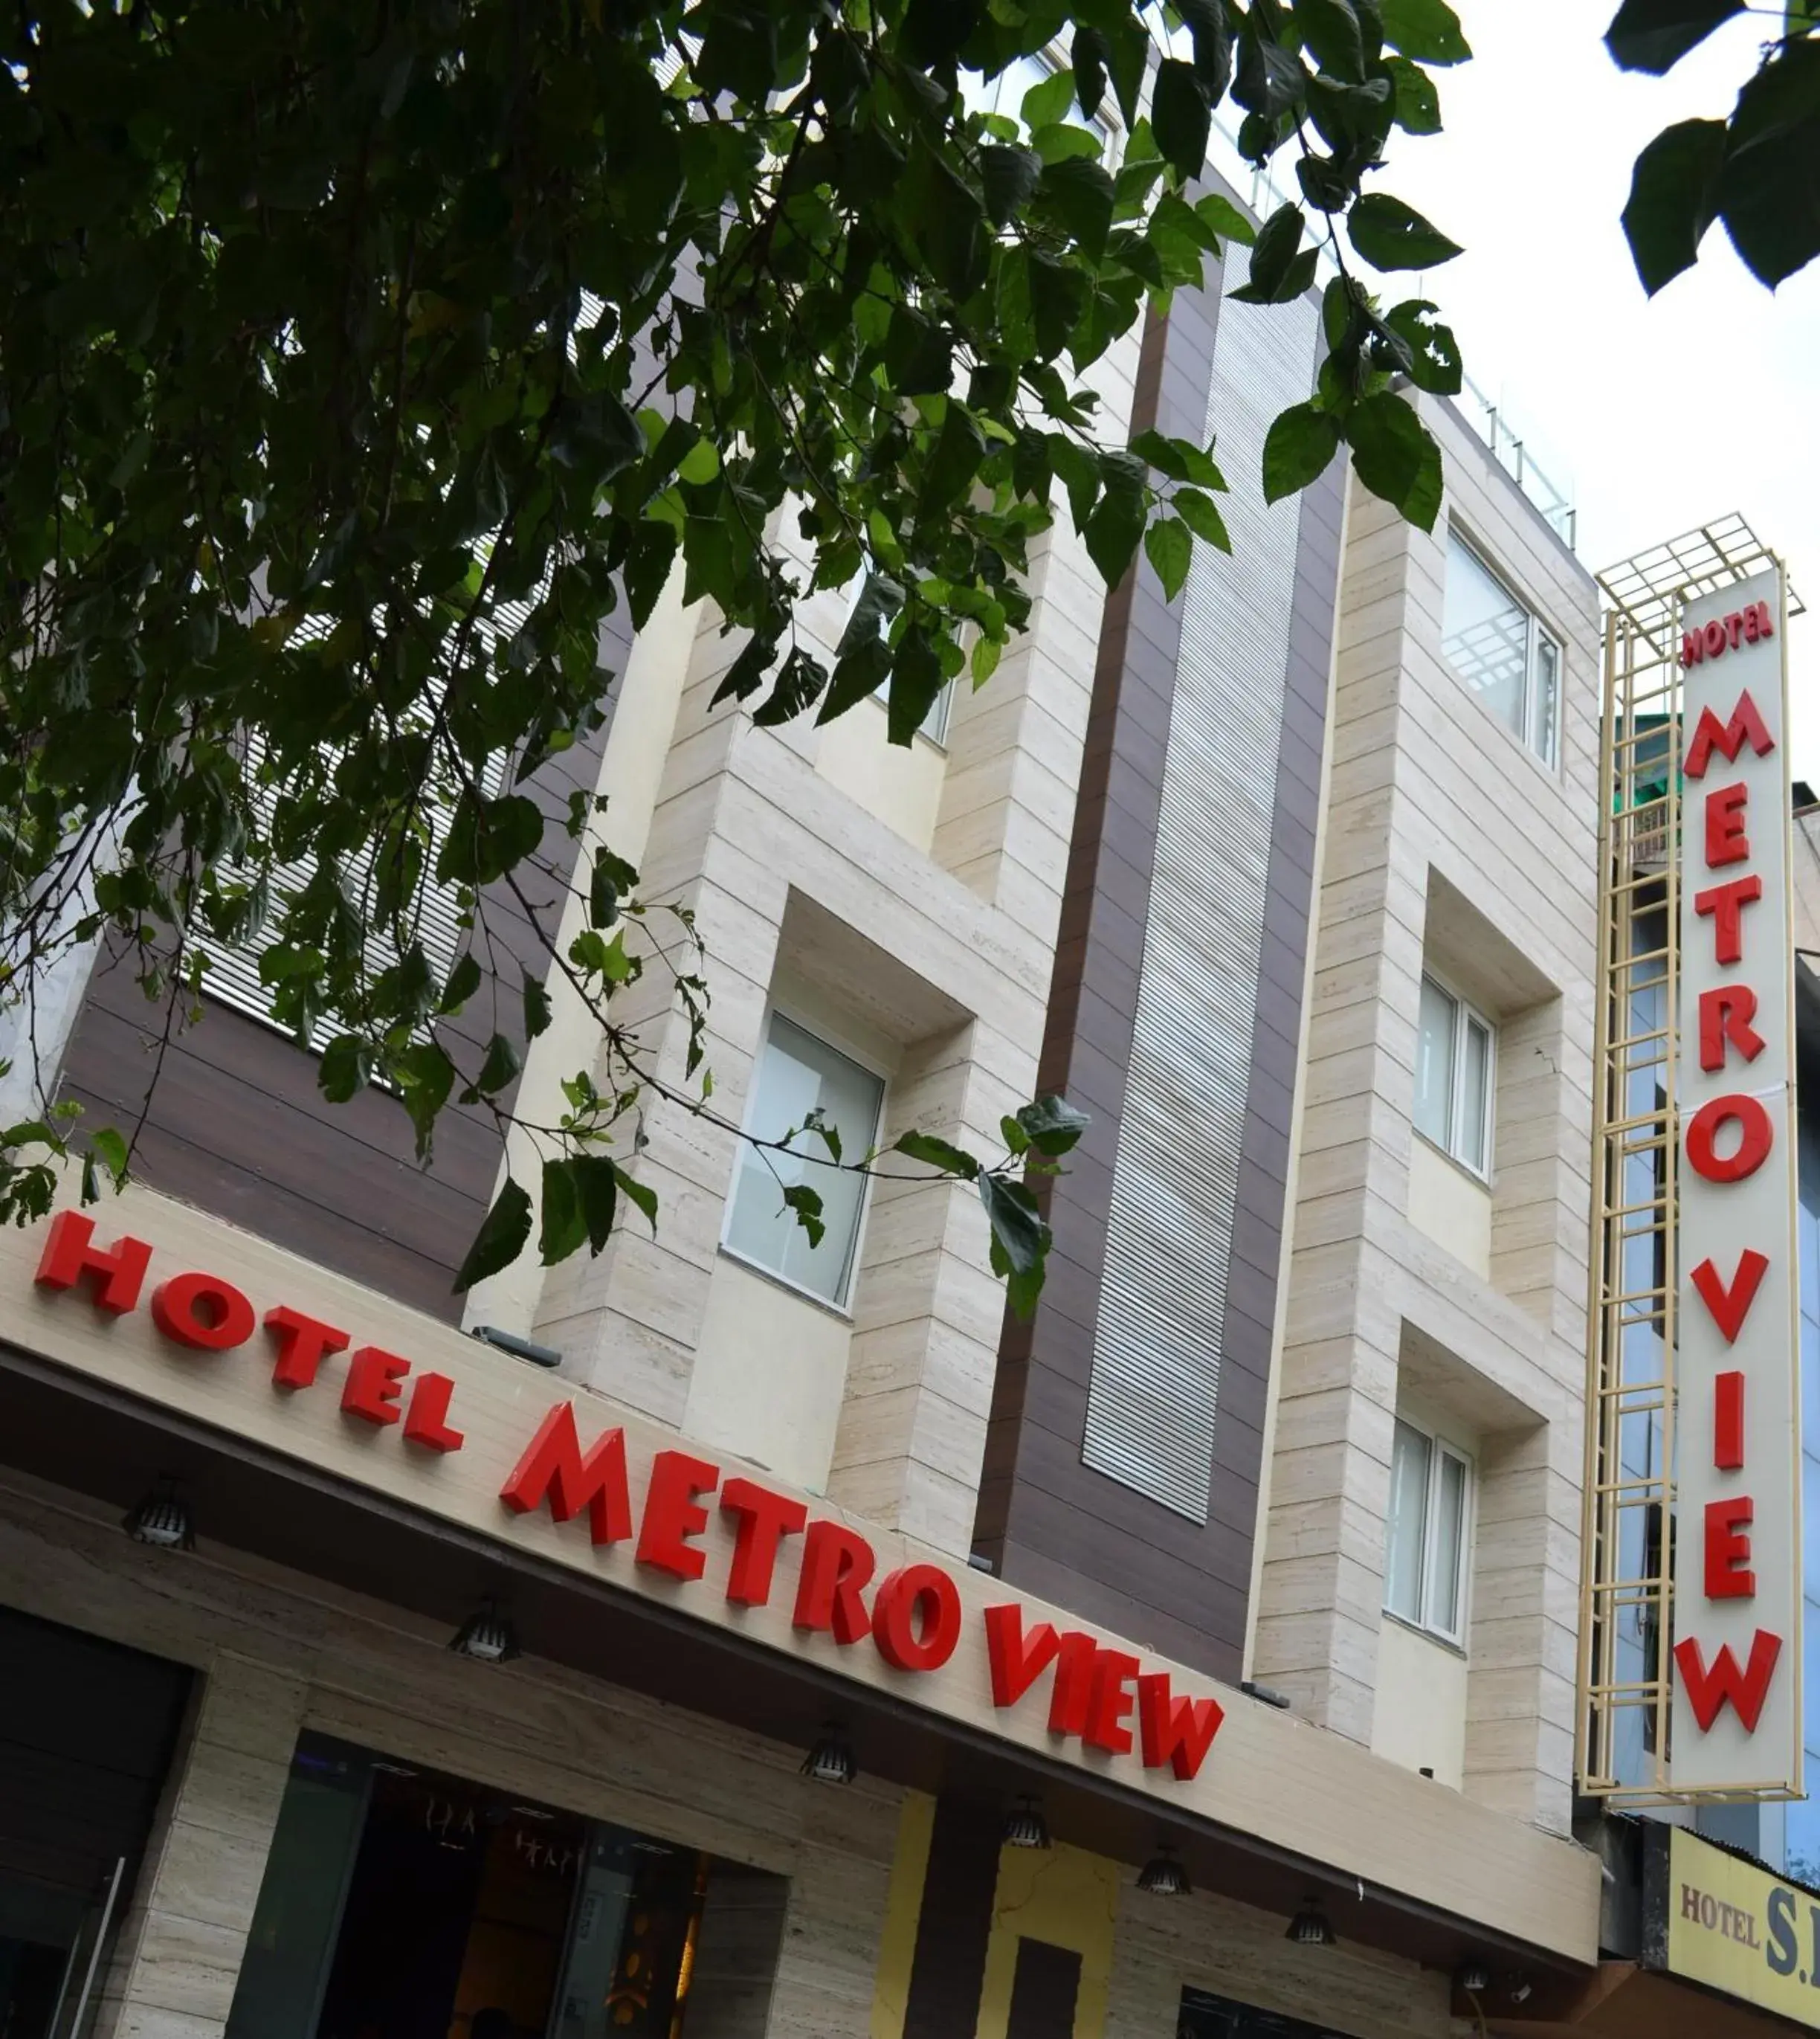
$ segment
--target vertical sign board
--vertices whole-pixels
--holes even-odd
[[[1774,568],[1687,604],[1683,613],[1680,975],[1678,1312],[1671,1776],[1675,1793],[1799,1794],[1801,1788],[1799,1347],[1794,1232],[1795,1191],[1790,792],[1782,574]]]

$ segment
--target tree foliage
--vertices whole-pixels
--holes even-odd
[[[1348,444],[1361,480],[1428,526],[1439,504],[1439,454],[1394,381],[1457,389],[1458,354],[1425,299],[1380,306],[1363,272],[1434,267],[1454,245],[1371,180],[1393,135],[1439,126],[1433,70],[1469,55],[1443,0],[21,0],[0,25],[0,989],[25,1001],[63,947],[103,936],[127,954],[168,1034],[199,1005],[210,944],[253,943],[278,1019],[316,1049],[330,1098],[382,1083],[410,1114],[424,1153],[452,1097],[510,1116],[523,1046],[549,1023],[541,985],[470,1055],[444,1023],[476,996],[490,906],[571,883],[545,854],[535,775],[602,721],[602,627],[616,610],[643,625],[673,574],[737,636],[722,693],[764,723],[836,716],[883,686],[894,739],[908,742],[944,684],[985,678],[1028,614],[1027,551],[1063,496],[1101,573],[1116,582],[1142,545],[1172,595],[1198,541],[1225,546],[1211,447],[1102,424],[1091,374],[1109,346],[1223,256],[1234,298],[1271,306],[1309,290],[1329,254],[1319,388],[1272,431],[1264,480],[1272,498],[1307,484]],[[702,1041],[707,989],[687,914],[663,921],[580,797],[569,812],[582,930],[552,961],[600,1018],[601,1051],[537,1137],[543,1259],[599,1247],[627,1201],[656,1220],[630,1130],[654,1090],[712,1115]],[[1051,1100],[1010,1121],[995,1163],[925,1142],[903,1160],[980,1183],[1000,1270],[1027,1307],[1048,1241],[1026,1174],[1071,1145],[1079,1122]],[[0,1138],[0,1213],[41,1210],[67,1145],[120,1176],[126,1142],[48,1111]],[[694,1030],[686,1088],[666,1087],[616,998],[661,966]],[[1258,232],[1201,174],[1215,114],[1292,192]],[[798,636],[800,602],[870,571],[866,595],[831,664]],[[464,1282],[504,1264],[531,1240],[533,1197],[512,1183],[473,1245]],[[451,971],[431,966],[422,910],[430,885],[455,888],[472,942]],[[1060,64],[1011,110],[981,112],[988,81],[1046,53]]]
[[[1640,277],[1651,295],[1694,263],[1708,229],[1720,220],[1746,267],[1772,290],[1820,254],[1820,10],[1811,0],[1788,0],[1778,34],[1763,44],[1757,68],[1745,82],[1728,118],[1689,120],[1666,127],[1639,155],[1623,222]],[[1750,11],[1742,0],[1625,0],[1606,34],[1613,59],[1625,69],[1663,74],[1722,25]]]

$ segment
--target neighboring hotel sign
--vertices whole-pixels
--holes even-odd
[[[1757,1863],[1730,1855],[1682,1829],[1652,1826],[1646,1830],[1643,1966],[1671,1974],[1765,2009],[1804,2026],[1820,2030],[1820,1896],[1784,1881]]]
[[[1790,797],[1780,572],[1774,569],[1687,605],[1684,613],[1679,1009],[1679,1266],[1671,1773],[1675,1793],[1798,1794],[1801,1790],[1799,1350],[1794,1228],[1795,1197]]]

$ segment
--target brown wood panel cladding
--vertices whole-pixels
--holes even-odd
[[[938,1800],[924,1879],[903,2027],[903,2039],[951,2039],[974,2032],[978,2022],[999,1862],[1003,1813],[990,1803],[946,1794]]]
[[[1113,1175],[1138,996],[1182,614],[1141,562],[1109,599],[1101,634],[1039,1080],[1092,1112],[1093,1123],[1046,1202],[1056,1239],[1043,1299],[1029,1323],[1005,1320],[976,1528],[976,1547],[1004,1577],[1223,1677],[1237,1678],[1242,1662],[1276,1292],[1313,871],[1340,537],[1341,482],[1331,475],[1303,497],[1254,1027],[1223,1337],[1208,1521],[1202,1526],[1084,1466],[1080,1460]],[[1199,435],[1207,413],[1219,298],[1211,289],[1176,295],[1169,316],[1147,326],[1132,426]]]
[[[1079,1951],[1023,1936],[1018,1942],[1005,2039],[1072,2039],[1083,1961]]]
[[[395,1097],[369,1089],[344,1104],[330,1104],[317,1090],[317,1060],[281,1032],[229,1007],[206,1001],[201,1020],[176,1034],[159,1062],[164,1008],[146,1003],[127,959],[105,953],[98,959],[61,1073],[60,1094],[80,1103],[95,1122],[138,1129],[134,1169],[145,1182],[451,1322],[461,1315],[451,1283],[492,1195],[502,1143],[491,1114],[452,1103],[439,1120],[434,1155],[427,1167],[417,1163],[410,1123]],[[460,1067],[472,1072],[492,1031],[521,1037],[521,970],[544,976],[548,965],[537,929],[555,930],[576,851],[566,826],[570,792],[595,789],[605,727],[548,762],[525,787],[546,815],[540,851],[518,874],[523,902],[502,886],[486,894],[482,985],[464,1012],[446,1023],[443,1038]],[[622,670],[630,639],[615,634],[602,647],[608,670]]]

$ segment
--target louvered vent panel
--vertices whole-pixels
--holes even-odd
[[[225,945],[199,934],[194,945],[208,959],[202,984],[207,996],[272,1025],[272,990],[260,977],[260,955],[271,939],[285,905],[307,882],[313,868],[308,860],[273,864],[268,879],[271,903],[264,928],[247,944]],[[455,888],[438,884],[433,875],[449,819],[447,809],[438,809],[417,904],[418,925],[433,980],[439,986],[446,980],[467,941]],[[370,851],[351,856],[343,871],[347,890],[356,899],[364,894],[372,871]],[[527,601],[500,605],[494,631],[507,640],[528,621],[533,604]],[[268,833],[281,794],[275,788],[255,788],[253,801],[259,833]],[[382,937],[370,936],[366,946],[369,972],[376,975],[396,960],[396,947]],[[502,790],[507,775],[503,761],[491,762],[481,783],[489,795]],[[248,773],[256,771],[264,749],[257,736],[249,739]],[[304,627],[311,637],[325,635],[327,623],[314,622]]]
[[[1219,319],[1208,423],[1232,492],[1223,504],[1234,548],[1230,558],[1198,546],[1187,590],[1132,1055],[1114,1168],[1083,1456],[1087,1464],[1198,1522],[1207,1520],[1230,1249],[1254,1023],[1295,566],[1299,498],[1265,509],[1257,483],[1265,434],[1275,416],[1309,392],[1314,356],[1316,309],[1300,301],[1280,309],[1231,308]]]

